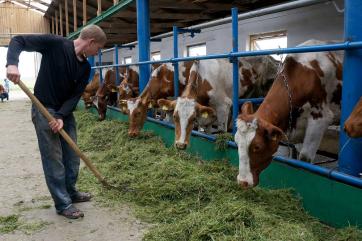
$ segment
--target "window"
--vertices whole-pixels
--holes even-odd
[[[154,61],[161,60],[161,56],[160,52],[155,52],[151,54],[151,60]]]
[[[125,57],[124,59],[124,63],[127,64],[131,64],[132,62],[132,57]]]
[[[277,32],[268,33],[252,35],[250,37],[250,50],[262,50],[271,49],[286,48],[287,46],[287,35],[286,31],[281,31]],[[276,55],[271,55],[274,59],[279,60],[280,60],[285,58],[286,54],[280,55],[279,56],[275,54]]]
[[[206,55],[206,43],[201,44],[189,46],[187,48],[187,57],[200,56]]]

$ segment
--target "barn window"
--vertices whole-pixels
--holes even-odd
[[[206,55],[206,43],[202,43],[202,44],[193,45],[189,46],[187,46],[187,56],[190,57],[197,56],[201,56]]]
[[[132,57],[125,57],[124,59],[124,63],[127,64],[131,64],[132,62]]]
[[[152,53],[151,54],[151,60],[154,61],[161,60],[161,53],[159,52],[154,52]]]
[[[250,38],[250,50],[263,50],[270,49],[287,48],[287,32],[285,31],[279,31],[277,32],[265,33],[261,34],[251,35]],[[278,60],[284,59],[285,55],[285,54],[281,55],[270,55],[274,58]]]

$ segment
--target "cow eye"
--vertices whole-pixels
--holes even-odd
[[[255,145],[252,147],[252,151],[255,153],[260,152],[261,148],[259,145]]]

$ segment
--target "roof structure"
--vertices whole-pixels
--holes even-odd
[[[7,2],[9,2],[29,9],[44,15],[45,13],[48,9],[52,1],[53,0],[0,0],[0,3]]]
[[[76,36],[75,29],[78,29],[83,25],[84,13],[87,24],[92,23],[97,24],[105,30],[109,39],[108,45],[129,43],[137,40],[137,27],[136,4],[136,0],[101,0],[86,0],[86,9],[83,13],[83,0],[53,0],[45,14],[45,16],[51,19],[60,15],[59,9],[63,12],[63,28],[65,29],[64,15],[68,14],[70,36]],[[246,12],[286,2],[290,2],[290,0],[222,0],[158,0],[149,0],[150,16],[150,34],[152,36],[171,31],[173,26],[186,27],[230,16],[232,7],[237,7],[240,13]],[[67,1],[67,6],[68,12],[64,12],[65,1]],[[74,17],[73,2],[76,4],[75,9],[76,9]],[[73,25],[76,20],[77,28]]]

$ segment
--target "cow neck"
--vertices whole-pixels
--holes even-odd
[[[311,88],[305,87],[309,84],[302,84],[307,82],[302,73],[305,73],[306,69],[292,57],[288,57],[285,62],[281,70],[264,100],[257,111],[255,115],[282,129],[283,131],[287,131],[290,115],[290,109],[292,106],[293,111],[298,109],[301,107],[307,102],[307,98],[310,94]],[[284,81],[285,77],[291,93],[292,100],[291,107],[289,98],[288,89]]]

